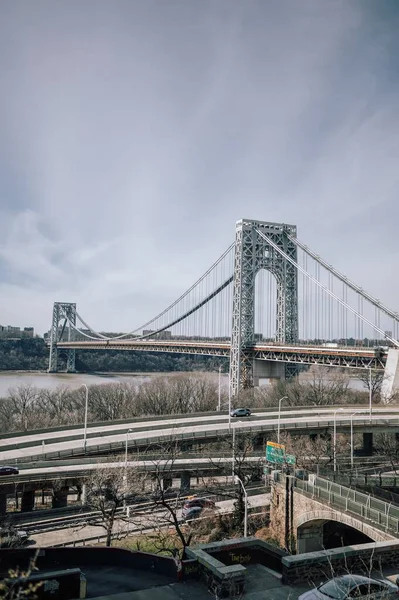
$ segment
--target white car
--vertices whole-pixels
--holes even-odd
[[[381,580],[353,574],[349,574],[334,578],[311,590],[301,595],[297,600],[385,600],[398,599],[399,593],[399,587],[387,580]]]

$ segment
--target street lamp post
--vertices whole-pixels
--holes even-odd
[[[84,387],[86,391],[85,400],[85,405],[84,426],[84,433],[83,444],[84,454],[86,454],[87,440],[87,429],[88,409],[88,387],[86,384],[82,384],[81,388],[82,387]]]
[[[283,400],[288,399],[288,397],[287,396],[283,396],[285,397],[280,398],[278,402],[278,419],[277,438],[277,443],[280,443],[280,427],[281,409],[281,404]]]
[[[335,410],[333,414],[334,414],[334,420],[333,439],[333,467],[335,473],[337,468],[336,451],[336,416],[337,412],[339,412],[343,410],[344,409],[340,408],[336,410]]]
[[[370,367],[369,372],[369,409],[370,423],[372,419],[372,372]]]
[[[231,384],[230,377],[230,372],[229,374],[229,378],[228,383],[229,387],[228,392],[228,423],[229,433],[231,430],[231,389],[230,382]]]
[[[128,440],[129,432],[130,434],[133,430],[132,429],[128,429],[126,432],[125,449],[125,473],[127,473],[128,451]]]
[[[353,469],[354,463],[354,452],[353,433],[353,416],[362,412],[363,411],[356,411],[350,415],[350,437],[351,457],[351,466]]]
[[[217,410],[220,411],[221,409],[221,371],[222,367],[220,364],[219,369],[219,379],[218,396],[218,403]]]
[[[244,537],[247,537],[248,519],[248,497],[247,492],[243,483],[241,479],[236,475],[235,478],[235,483],[239,483],[241,486],[243,491],[244,497]]]
[[[124,481],[124,486],[125,490],[124,494],[124,498],[123,503],[125,509],[127,505],[126,499],[128,487],[127,476],[128,453],[128,438],[129,434],[133,431],[132,429],[128,429],[126,432],[125,445],[125,472],[123,477]]]

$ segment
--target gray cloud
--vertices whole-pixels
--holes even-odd
[[[245,217],[298,223],[300,238],[361,285],[395,308],[399,285],[393,276],[399,258],[396,244],[399,137],[397,68],[399,11],[396,2],[305,0],[264,1],[212,0],[119,0],[3,1],[0,22],[0,222],[0,323],[34,324],[41,332],[48,328],[53,300],[78,301],[81,313],[99,329],[128,330],[154,314],[188,287],[233,240],[235,220]]]

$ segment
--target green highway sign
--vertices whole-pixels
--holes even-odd
[[[274,463],[285,463],[285,445],[279,444],[272,442],[267,442],[266,449],[266,461]]]
[[[288,465],[296,465],[296,457],[293,455],[285,453],[285,445],[272,442],[267,442],[266,449],[266,461],[277,464],[281,464],[285,463]]]

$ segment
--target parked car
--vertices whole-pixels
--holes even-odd
[[[247,408],[238,408],[231,411],[231,417],[249,417],[251,414],[251,410]]]
[[[186,520],[198,517],[204,508],[213,509],[215,508],[215,504],[212,500],[205,498],[196,497],[185,500],[182,511],[182,517]]]
[[[334,578],[311,590],[301,595],[297,600],[350,600],[354,599],[359,600],[388,600],[392,598],[398,598],[399,591],[399,587],[387,580],[381,580],[353,574],[349,574]]]
[[[0,476],[13,475],[15,475],[19,474],[19,469],[15,467],[11,466],[0,466]]]

